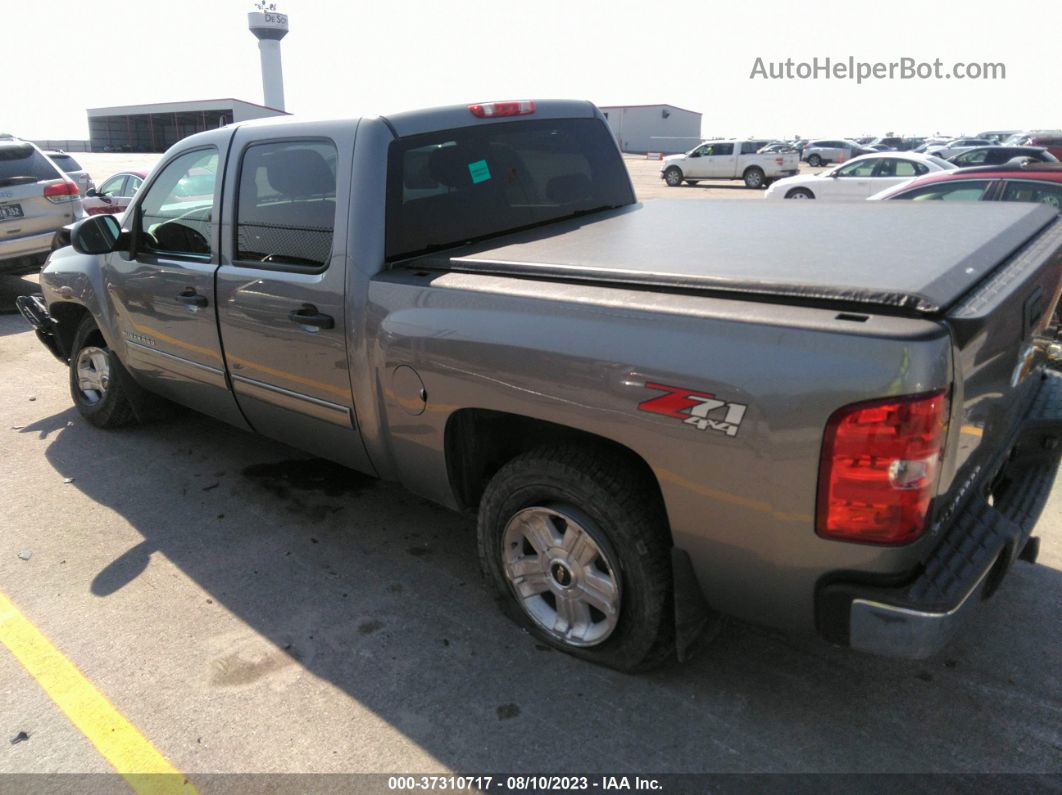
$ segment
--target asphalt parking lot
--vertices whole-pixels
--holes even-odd
[[[111,433],[82,423],[69,400],[65,370],[39,345],[17,314],[0,314],[0,399],[4,408],[0,475],[6,506],[0,544],[0,590],[175,767],[189,775],[234,772],[804,772],[1058,772],[1062,755],[1062,627],[1062,491],[1057,486],[1038,530],[1044,541],[1040,565],[1018,564],[1001,590],[946,653],[925,662],[890,661],[735,622],[689,663],[639,677],[620,675],[548,651],[501,616],[477,571],[471,518],[447,512],[386,483],[376,482],[195,414]],[[10,742],[0,743],[0,773],[105,772],[110,767],[6,649],[0,649],[0,723]],[[34,279],[2,278],[0,305],[9,313],[14,294],[35,290]]]

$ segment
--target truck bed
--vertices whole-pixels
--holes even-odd
[[[462,271],[648,286],[685,290],[736,293],[872,307],[880,310],[922,315],[944,312],[1046,226],[1058,222],[1058,214],[1049,207],[1012,203],[871,202],[855,203],[660,200],[548,225],[467,248],[441,262],[439,257],[422,258],[417,264]]]

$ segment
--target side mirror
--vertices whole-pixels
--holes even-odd
[[[97,192],[96,188],[89,188],[86,192],[86,196],[90,197],[94,197],[98,195]]]
[[[701,156],[699,151],[694,151],[689,154],[689,157],[693,158],[697,158]]]
[[[839,177],[840,175],[840,171],[838,170],[834,170],[827,175],[835,179]]]
[[[122,234],[119,222],[113,215],[107,214],[88,216],[72,226],[70,240],[73,247],[78,253],[95,255],[109,253],[117,249]]]

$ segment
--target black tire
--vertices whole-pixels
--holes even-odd
[[[810,166],[815,167],[819,167],[823,165],[823,161],[821,157],[817,154],[813,154],[808,157],[807,162]]]
[[[751,166],[745,170],[743,177],[745,186],[751,189],[760,189],[764,187],[765,179],[765,174],[763,170],[756,166]]]
[[[108,429],[127,425],[135,419],[135,412],[128,393],[130,377],[117,357],[107,344],[102,334],[90,316],[86,316],[81,322],[74,336],[70,354],[69,377],[71,394],[77,410],[84,418],[97,427]],[[106,377],[101,377],[100,382],[106,387],[102,390],[84,389],[79,385],[79,364],[82,359],[82,351],[101,352],[106,365]]]
[[[677,187],[681,185],[683,181],[682,171],[676,166],[671,166],[666,169],[664,173],[664,180],[669,187]]]
[[[542,447],[519,455],[501,468],[487,486],[480,506],[477,532],[480,563],[484,574],[496,591],[506,612],[519,624],[547,644],[578,657],[625,672],[648,670],[671,657],[674,646],[674,618],[669,536],[665,516],[657,491],[638,469],[610,451],[580,446]],[[546,506],[581,518],[610,567],[618,570],[618,617],[610,634],[595,645],[574,645],[550,633],[531,618],[505,572],[505,533],[511,519],[526,508]]]
[[[815,199],[813,192],[805,188],[792,188],[785,195],[784,199]]]

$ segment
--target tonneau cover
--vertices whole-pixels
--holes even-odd
[[[756,198],[743,200],[660,200],[562,222],[481,244],[447,259],[445,267],[456,270],[643,285],[691,290],[722,291],[866,305],[921,313],[936,313],[947,309],[1015,251],[1059,217],[1053,208],[1020,203],[879,201],[830,204],[822,201],[768,201]]]

